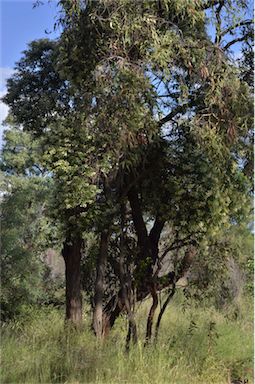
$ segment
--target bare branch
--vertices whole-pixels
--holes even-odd
[[[176,240],[168,247],[165,250],[158,260],[158,265],[157,269],[154,274],[154,277],[156,277],[160,271],[162,266],[162,264],[161,264],[169,252],[180,248],[188,245],[192,245],[194,242],[194,240],[190,238],[193,236],[190,234],[184,238],[176,241]]]
[[[169,97],[173,98],[177,98],[181,95],[180,94],[179,92],[175,93],[170,93],[162,95],[157,95],[156,98],[165,98]]]
[[[158,122],[159,127],[160,127],[166,123],[172,120],[176,115],[180,113],[184,113],[188,108],[190,105],[190,103],[189,103],[182,105],[178,106],[167,115]]]
[[[231,33],[233,30],[234,29],[238,28],[242,26],[248,26],[253,24],[253,20],[249,19],[250,20],[247,20],[237,23],[236,24],[231,26],[227,28],[221,32],[221,36],[223,36],[227,34],[227,33]]]
[[[180,105],[176,106],[170,113],[158,121],[158,126],[160,127],[164,125],[166,123],[172,120],[173,120],[173,118],[179,114],[183,114],[187,112],[188,109],[198,105],[198,101],[199,102],[203,100],[203,97],[201,89],[201,87],[197,92],[192,95],[190,95],[190,99],[187,103]]]
[[[245,41],[248,36],[249,38],[250,33],[248,33],[246,34],[241,37],[235,39],[227,43],[222,49],[225,50],[229,49],[231,46],[239,42]]]

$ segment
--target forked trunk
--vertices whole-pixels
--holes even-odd
[[[81,271],[80,267],[82,246],[82,239],[77,239],[69,240],[71,241],[66,240],[63,247],[62,253],[65,263],[66,290],[66,320],[70,321],[74,325],[77,327],[81,324],[82,320],[82,308],[81,285]]]

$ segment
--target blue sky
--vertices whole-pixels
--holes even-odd
[[[0,23],[1,27],[0,34],[1,47],[0,58],[0,98],[4,95],[6,87],[6,79],[11,76],[15,63],[21,58],[21,52],[27,48],[27,44],[32,40],[45,37],[52,38],[57,38],[58,32],[54,30],[54,24],[57,13],[57,1],[54,0],[49,2],[45,0],[43,5],[33,8],[34,0],[29,0],[25,1],[21,0],[0,0]],[[0,147],[1,145],[1,138],[3,129],[2,122],[5,118],[7,114],[7,106],[0,102]],[[48,34],[44,31],[53,32]]]

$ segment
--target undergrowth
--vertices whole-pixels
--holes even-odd
[[[140,340],[136,346],[132,346],[128,354],[125,352],[126,320],[123,316],[119,319],[107,340],[101,345],[97,343],[94,336],[90,330],[90,314],[84,310],[84,324],[81,330],[75,331],[64,326],[63,319],[64,315],[63,311],[52,308],[46,308],[38,310],[33,309],[23,317],[2,326],[2,364],[1,383],[45,384],[56,383],[76,384],[81,383],[115,384],[119,383],[138,384],[160,383],[179,384],[228,384],[233,379],[247,380],[252,384],[253,334],[252,305],[246,302],[240,303],[238,316],[233,319],[231,315],[231,308],[221,313],[213,308],[203,308],[193,305],[183,307],[178,297],[169,306],[162,321],[159,337],[156,345],[143,346],[143,338],[145,326],[145,315],[148,311],[149,305],[148,300],[140,307],[136,316],[139,330]]]

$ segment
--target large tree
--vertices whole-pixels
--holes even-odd
[[[202,238],[241,216],[249,187],[247,179],[238,165],[247,160],[246,144],[251,124],[251,106],[249,90],[229,52],[236,42],[246,42],[250,37],[250,20],[242,18],[246,3],[231,1],[132,1],[59,1],[64,12],[61,20],[63,31],[58,42],[41,41],[32,43],[16,68],[16,74],[8,83],[8,93],[5,98],[17,122],[43,140],[45,165],[56,181],[55,207],[65,232],[63,254],[66,265],[67,318],[78,324],[81,319],[80,269],[84,232],[93,229],[99,240],[94,301],[94,329],[99,338],[112,325],[120,312],[125,310],[128,315],[131,332],[135,340],[135,326],[131,305],[133,288],[136,287],[137,299],[142,299],[150,293],[154,299],[148,318],[147,338],[151,338],[153,317],[157,304],[157,291],[160,287],[158,276],[161,262],[167,253],[182,247],[185,251],[175,270],[162,285],[170,285],[174,292],[176,280],[186,272],[194,256],[194,249]],[[119,280],[119,292],[112,296],[104,307],[104,280],[108,252],[113,258],[112,267]],[[160,241],[165,226],[171,228],[169,240],[163,252],[159,254]]]

